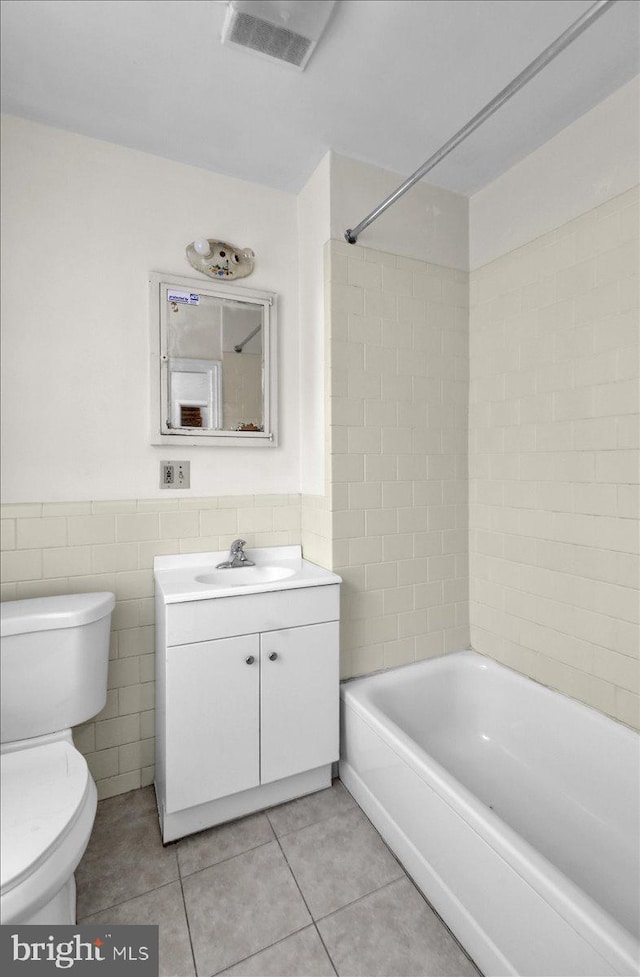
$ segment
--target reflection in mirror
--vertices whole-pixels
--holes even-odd
[[[264,432],[264,405],[263,306],[201,293],[190,293],[190,301],[175,300],[181,294],[167,288],[165,295],[167,373],[167,405],[171,428],[175,430],[190,429],[190,433],[209,430],[256,432]]]
[[[157,444],[215,445],[234,447],[277,447],[277,297],[271,292],[218,282],[205,283],[182,277],[153,272],[150,276],[151,442]]]

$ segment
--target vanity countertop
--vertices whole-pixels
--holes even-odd
[[[342,582],[338,575],[303,559],[301,545],[249,549],[245,551],[247,558],[256,565],[252,568],[233,568],[217,569],[217,565],[227,560],[229,556],[228,550],[223,551],[156,557],[154,561],[154,573],[156,592],[166,603],[173,603],[338,584]]]

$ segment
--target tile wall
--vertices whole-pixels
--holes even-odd
[[[106,707],[97,718],[73,731],[76,745],[85,754],[102,798],[153,782],[154,740],[154,606],[153,559],[155,555],[223,550],[240,534],[250,546],[300,544],[301,504],[300,495],[266,495],[260,496],[15,505],[2,505],[2,600],[101,590],[114,592],[117,600],[112,620],[108,697]]]
[[[358,675],[468,646],[467,474],[468,308],[468,274],[460,271],[332,240],[325,247],[325,305],[328,358],[327,494],[331,523],[331,567],[342,576],[342,676]]]
[[[470,490],[471,642],[479,651],[632,725],[639,725],[640,652],[639,647],[638,483],[639,337],[638,310],[638,190],[625,193],[471,274]]]

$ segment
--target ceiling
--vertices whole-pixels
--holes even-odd
[[[227,5],[216,0],[6,0],[2,5],[2,109],[6,112],[284,190],[299,190],[327,149],[407,175],[414,170],[592,4],[581,0],[339,0],[323,37],[304,73],[222,44],[219,39]],[[620,0],[598,21],[429,175],[429,182],[471,195],[639,73],[638,0]]]

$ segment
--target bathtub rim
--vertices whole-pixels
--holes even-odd
[[[426,658],[385,668],[381,668],[367,674],[347,677],[340,680],[341,698],[366,683],[381,684],[387,676],[436,663],[442,664],[451,662],[468,661],[475,667],[485,668],[489,671],[494,670],[507,674],[513,682],[524,687],[530,685],[547,697],[560,697],[566,707],[572,711],[587,711],[593,721],[606,726],[612,723],[619,734],[631,738],[640,737],[640,730],[606,713],[587,703],[531,677],[470,647],[466,647],[450,652],[441,652]]]
[[[466,649],[341,682],[341,698],[346,709],[351,708],[376,736],[484,840],[498,856],[508,862],[524,883],[530,886],[578,933],[600,954],[606,946],[611,960],[632,970],[620,973],[637,973],[640,941],[598,903],[493,811],[406,733],[371,700],[367,689],[381,685],[388,674],[418,666],[422,669],[434,662],[461,661],[508,673],[511,680],[524,684],[533,682],[540,692],[549,696],[562,695],[472,650]],[[573,707],[585,707],[598,720],[606,724],[614,720],[567,696],[561,696]],[[636,731],[617,722],[618,727],[633,737]]]

